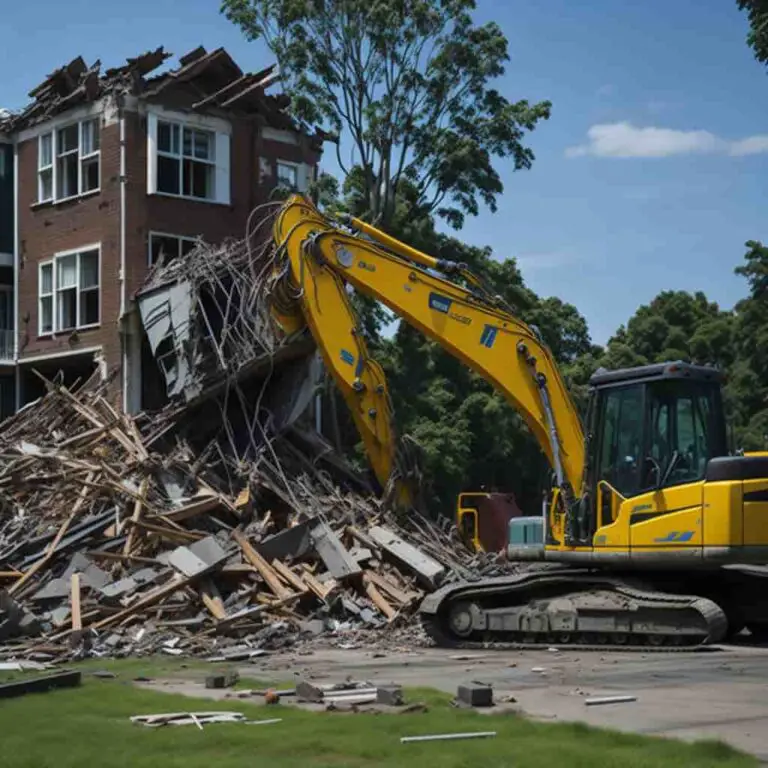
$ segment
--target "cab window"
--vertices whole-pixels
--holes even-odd
[[[609,390],[605,396],[603,430],[601,442],[598,478],[606,481],[625,497],[635,494],[639,491],[640,480],[639,473],[643,432],[643,390],[641,384]]]

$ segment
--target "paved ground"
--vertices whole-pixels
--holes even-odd
[[[520,709],[531,717],[550,720],[576,720],[599,726],[686,739],[719,738],[768,762],[768,648],[724,646],[718,650],[695,653],[646,654],[561,651],[459,653],[435,649],[385,653],[355,649],[315,651],[312,655],[275,655],[240,674],[286,680],[300,674],[321,682],[342,681],[348,676],[373,682],[397,682],[408,686],[425,685],[454,693],[461,682],[479,681],[493,683],[496,699],[514,695]],[[636,695],[636,702],[587,707],[583,702],[587,696]]]

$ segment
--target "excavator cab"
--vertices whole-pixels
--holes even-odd
[[[727,437],[721,392],[722,374],[714,368],[674,362],[613,371],[599,370],[590,380],[590,399],[586,422],[586,473],[583,495],[563,515],[549,514],[548,544],[559,551],[589,549],[591,559],[638,559],[660,553],[701,551],[704,544],[703,510],[707,472],[712,460],[727,456]]]

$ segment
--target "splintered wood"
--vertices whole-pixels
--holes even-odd
[[[134,418],[117,412],[107,399],[107,384],[94,377],[75,391],[47,381],[46,395],[0,425],[0,654],[48,660],[75,654],[223,654],[277,647],[327,632],[375,630],[408,623],[424,594],[450,578],[465,575],[477,562],[450,527],[443,529],[416,514],[399,523],[380,501],[313,468],[313,459],[284,437],[274,437],[254,461],[227,460],[220,443],[195,450],[181,437],[158,439],[173,432],[171,421],[195,421],[176,406]]]

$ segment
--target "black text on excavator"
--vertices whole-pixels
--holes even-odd
[[[273,230],[282,260],[274,277],[272,313],[287,334],[308,325],[350,409],[377,477],[406,505],[410,499],[405,464],[398,452],[385,378],[380,367],[369,356],[345,290],[346,283],[381,302],[491,382],[522,415],[551,464],[556,481],[543,512],[543,545],[508,543],[509,559],[544,562],[517,575],[449,584],[426,598],[419,609],[426,628],[440,644],[502,643],[517,646],[575,643],[592,647],[687,647],[719,641],[747,626],[755,635],[768,634],[768,571],[760,566],[768,559],[768,455],[729,455],[718,370],[676,362],[594,374],[585,423],[580,418],[552,355],[534,328],[528,326],[462,265],[432,258],[353,218],[328,218],[302,196],[293,196],[281,207]],[[466,287],[448,278],[460,277]]]

